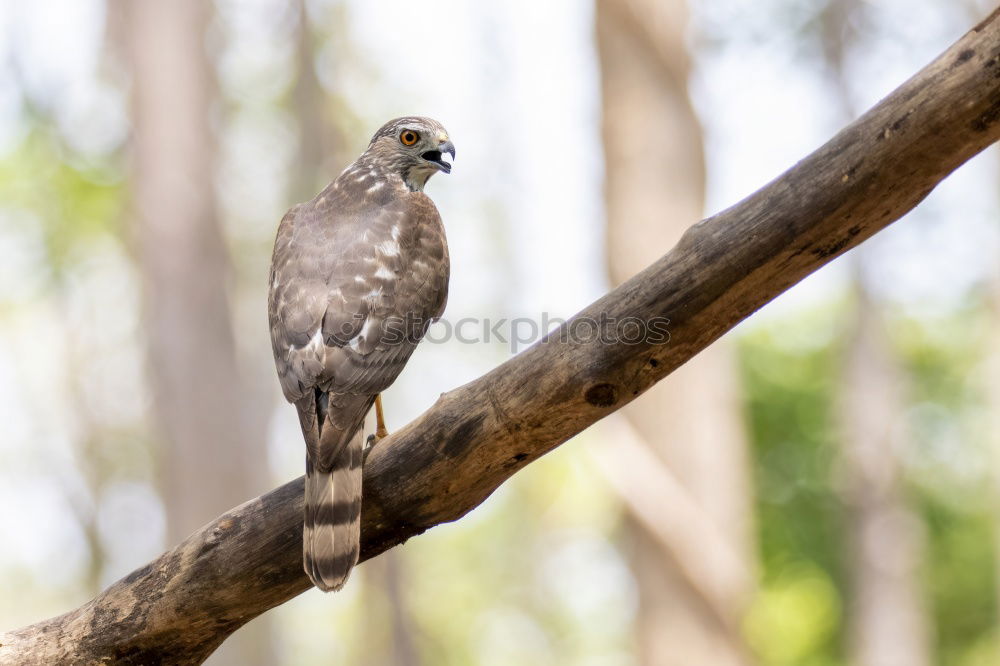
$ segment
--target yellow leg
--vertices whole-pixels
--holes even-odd
[[[389,435],[385,425],[381,394],[378,394],[375,401],[376,417],[376,423],[375,440],[376,442]]]

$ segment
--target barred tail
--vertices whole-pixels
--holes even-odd
[[[325,471],[315,468],[312,460],[307,459],[305,486],[305,509],[303,535],[304,568],[312,582],[323,591],[336,591],[343,587],[358,560],[360,545],[360,513],[362,494],[363,433],[359,428],[338,455],[330,469]]]

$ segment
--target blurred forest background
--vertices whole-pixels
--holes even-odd
[[[991,9],[985,0],[627,0],[480,3],[337,0],[46,0],[0,3],[0,593],[0,627],[13,628],[75,607],[221,512],[303,472],[303,449],[293,409],[280,398],[266,329],[265,281],[276,224],[291,203],[308,199],[358,154],[385,119],[414,112],[441,119],[459,147],[455,170],[427,187],[445,217],[454,261],[448,318],[567,317],[668,250],[685,227],[762,186],[932,59]],[[1000,663],[1000,172],[995,148],[955,174],[908,218],[796,287],[639,400],[522,472],[464,520],[431,531],[359,568],[344,592],[331,596],[312,591],[250,623],[209,660],[211,664],[743,665],[982,666]],[[509,357],[509,343],[425,343],[386,398],[390,428],[402,426],[446,392]]]

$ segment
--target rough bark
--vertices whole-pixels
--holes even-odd
[[[430,410],[379,444],[365,465],[362,559],[368,559],[438,524],[462,518],[518,470],[639,395],[791,285],[905,214],[957,167],[1000,137],[1000,10],[981,23],[918,74],[796,166],[737,205],[691,227],[673,249],[641,273],[589,306],[548,338],[473,382],[441,396]],[[67,614],[0,635],[0,664],[105,663],[167,664],[199,662],[244,622],[308,589],[308,581],[301,567],[301,505],[303,485],[301,477],[228,512],[146,566],[119,581],[89,603]],[[584,336],[579,321],[669,317],[671,338],[668,344],[602,342],[598,336]],[[560,333],[576,329],[577,337],[561,341]]]
[[[638,480],[625,488],[631,563],[640,590],[636,630],[640,663],[661,666],[696,663],[722,666],[748,663],[740,623],[753,586],[749,481],[746,446],[735,388],[736,380],[730,347],[722,343],[706,350],[621,412],[637,435],[677,482],[675,487],[650,478],[650,487],[637,489]],[[611,282],[618,285],[655,260],[663,248],[675,244],[692,220],[703,215],[705,178],[702,131],[688,96],[689,59],[684,48],[688,14],[685,0],[598,0],[596,7],[597,40],[602,74],[602,106],[606,172],[607,242]],[[665,507],[652,514],[668,525],[677,521],[676,493],[686,494],[687,521],[704,524],[724,539],[723,551],[742,560],[737,567],[746,575],[728,576],[730,563],[701,553],[702,530],[670,530],[671,542],[664,542],[664,529],[648,525],[638,511],[645,502]],[[599,466],[607,474],[615,474],[624,459]],[[724,589],[704,584],[724,578],[729,583]],[[712,572],[716,564],[727,568]]]

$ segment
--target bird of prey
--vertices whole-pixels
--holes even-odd
[[[296,406],[306,447],[306,468],[303,541],[304,569],[314,584],[324,591],[339,590],[345,583],[359,556],[364,419],[375,402],[378,421],[376,437],[385,435],[379,394],[395,380],[429,326],[442,313],[447,300],[449,258],[444,229],[437,208],[422,189],[435,172],[450,173],[456,150],[442,124],[427,117],[404,117],[389,121],[375,133],[366,151],[311,201],[291,207],[280,223],[272,257],[268,308],[273,354],[284,397]]]

